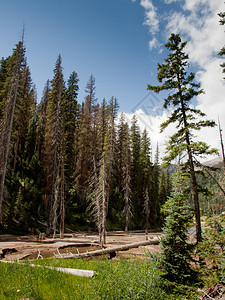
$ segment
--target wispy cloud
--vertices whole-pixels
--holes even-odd
[[[217,54],[224,44],[224,28],[219,25],[219,21],[218,12],[224,11],[224,5],[223,1],[217,0],[186,0],[180,12],[175,12],[169,16],[166,30],[167,28],[168,33],[173,32],[179,33],[183,38],[183,39],[188,41],[186,51],[189,55],[189,61],[196,66],[199,70],[197,73],[197,78],[205,92],[205,94],[199,95],[197,99],[198,103],[197,107],[207,114],[212,119],[217,120],[217,115],[220,115],[222,126],[225,131],[225,106],[224,102],[225,86],[225,82],[222,75],[220,64],[222,63],[222,59]],[[217,129],[207,131],[203,131],[204,136],[202,136],[203,140],[207,140],[209,144],[219,147],[218,142],[218,136]]]
[[[153,4],[151,0],[141,0],[140,3],[141,6],[144,7],[145,11],[145,18],[144,25],[147,25],[149,28],[149,32],[152,34],[156,34],[159,30],[159,20],[157,14],[157,9]]]
[[[220,65],[224,60],[217,55],[220,50],[224,45],[224,26],[220,26],[218,14],[220,11],[224,11],[224,1],[218,0],[185,0],[181,2],[180,0],[163,0],[166,5],[177,2],[177,6],[174,11],[170,12],[162,24],[159,33],[159,18],[165,15],[165,11],[158,6],[158,9],[154,6],[152,1],[148,0],[141,0],[140,3],[145,9],[145,20],[144,24],[148,26],[153,39],[149,40],[149,49],[151,50],[160,46],[160,39],[165,38],[165,33],[168,38],[172,32],[180,34],[183,40],[188,42],[185,50],[189,55],[189,61],[191,65],[196,67],[197,72],[196,76],[206,94],[199,95],[197,99],[198,102],[197,107],[207,114],[209,118],[216,120],[218,114],[225,132],[225,106],[224,101],[225,87],[225,83]],[[167,116],[166,112],[157,116],[153,116],[142,112],[141,116],[145,123],[151,119],[154,129],[149,132],[153,144],[158,141],[163,151],[165,148],[162,142],[166,139],[164,134],[159,134],[159,124],[163,122]],[[197,138],[205,141],[214,147],[219,147],[218,128],[210,130],[204,130],[200,132]],[[168,135],[172,134],[174,127],[167,130]],[[139,123],[141,123],[139,111],[139,116]]]
[[[165,0],[163,1],[167,4],[170,4],[174,2],[180,2],[182,0]]]
[[[159,42],[156,38],[155,36],[153,39],[149,41],[149,49],[152,50],[153,48],[157,48],[160,47],[161,44]]]

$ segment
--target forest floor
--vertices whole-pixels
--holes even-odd
[[[39,239],[39,236],[35,235],[27,235],[23,236],[7,234],[0,235],[0,259],[4,261],[24,259],[34,259],[42,257],[59,257],[60,254],[65,255],[70,253],[74,254],[101,249],[99,243],[99,238],[97,233],[89,232],[76,232],[72,234],[65,234],[64,238],[60,239],[58,234],[54,240],[52,237],[44,237],[44,239]],[[106,248],[115,247],[138,242],[145,241],[146,237],[145,232],[141,231],[131,231],[129,232],[117,231],[107,232],[106,243]],[[144,258],[147,252],[159,252],[160,250],[159,245],[150,245],[146,246],[142,246],[124,251],[117,252],[115,260],[119,257],[128,258],[133,258],[135,257]],[[162,232],[156,231],[150,231],[148,237],[149,239],[159,237],[161,236]]]

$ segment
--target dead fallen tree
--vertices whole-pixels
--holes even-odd
[[[143,241],[129,244],[124,245],[120,246],[102,249],[89,252],[80,253],[72,255],[64,256],[59,257],[62,259],[78,258],[89,257],[90,257],[108,254],[110,254],[110,257],[112,257],[116,256],[116,252],[121,251],[125,251],[133,248],[137,248],[141,246],[153,245],[157,245],[159,244],[159,240],[158,238],[154,238],[152,239]]]
[[[29,264],[21,262],[18,262],[22,265],[24,265],[32,267],[36,267],[45,268],[49,269],[54,270],[65,273],[70,274],[81,277],[93,277],[97,275],[98,275],[95,271],[89,270],[78,269],[66,268],[56,267],[40,265],[33,264]],[[15,263],[15,261],[3,261],[3,263]]]

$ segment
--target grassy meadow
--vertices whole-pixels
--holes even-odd
[[[101,260],[91,260],[89,261],[77,259],[62,260],[58,259],[42,259],[44,260],[32,261],[32,264],[60,267],[90,270],[96,271],[98,275],[92,278],[85,278],[63,273],[55,270],[39,267],[30,267],[28,261],[24,264],[15,263],[11,264],[0,262],[0,300],[11,299],[20,299],[24,298],[41,299],[83,299],[157,299],[185,299],[183,293],[172,294],[169,288],[160,276],[160,271],[156,269],[148,259],[142,260],[120,260],[117,262],[113,262],[107,259]],[[193,293],[189,293],[189,299],[196,299],[190,295]]]

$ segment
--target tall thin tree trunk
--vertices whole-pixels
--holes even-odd
[[[146,240],[148,240],[148,234],[149,218],[149,197],[148,188],[146,188],[145,193],[145,200],[144,207],[146,220],[145,229],[146,236]]]
[[[3,198],[4,186],[8,157],[10,141],[13,122],[14,114],[17,98],[17,93],[19,82],[19,74],[21,66],[22,61],[23,47],[23,43],[22,41],[20,47],[18,50],[14,69],[10,84],[10,88],[8,94],[4,114],[0,130],[0,223],[2,223],[2,208]]]
[[[102,194],[103,200],[102,198],[103,205],[102,224],[102,247],[105,243],[106,245],[106,223],[107,205],[106,192],[106,188],[105,167],[105,160],[103,156],[103,170],[102,187]]]
[[[183,99],[181,86],[180,83],[180,78],[178,73],[178,84],[179,94],[181,105],[182,112],[183,116],[184,127],[186,131],[185,132],[185,136],[187,145],[188,159],[190,170],[190,174],[191,178],[193,195],[194,199],[195,212],[196,232],[196,238],[198,243],[201,239],[202,235],[201,234],[201,226],[200,211],[199,202],[198,191],[197,182],[195,174],[193,159],[192,152],[190,148],[190,143],[188,125],[186,116],[185,111]]]
[[[130,203],[131,201],[131,197],[130,180],[129,164],[128,161],[128,153],[126,153],[126,166],[125,183],[125,205],[124,209],[125,213],[125,232],[127,232],[129,228],[130,223],[131,211]]]
[[[220,124],[219,117],[218,119],[219,127],[220,139],[222,154],[223,162],[224,174],[225,172],[225,154],[223,141],[222,134],[222,130]]]
[[[64,119],[63,122],[63,128],[62,147],[62,154],[61,171],[61,197],[60,214],[60,238],[64,238],[64,228],[65,210],[65,194],[64,185],[65,187],[64,180],[64,142],[65,144],[64,137],[65,139],[64,132]]]
[[[58,174],[57,177],[54,188],[54,195],[53,212],[53,237],[55,240],[56,236],[57,227],[57,223],[58,215],[57,217],[58,201],[59,187],[59,183],[60,179]]]

